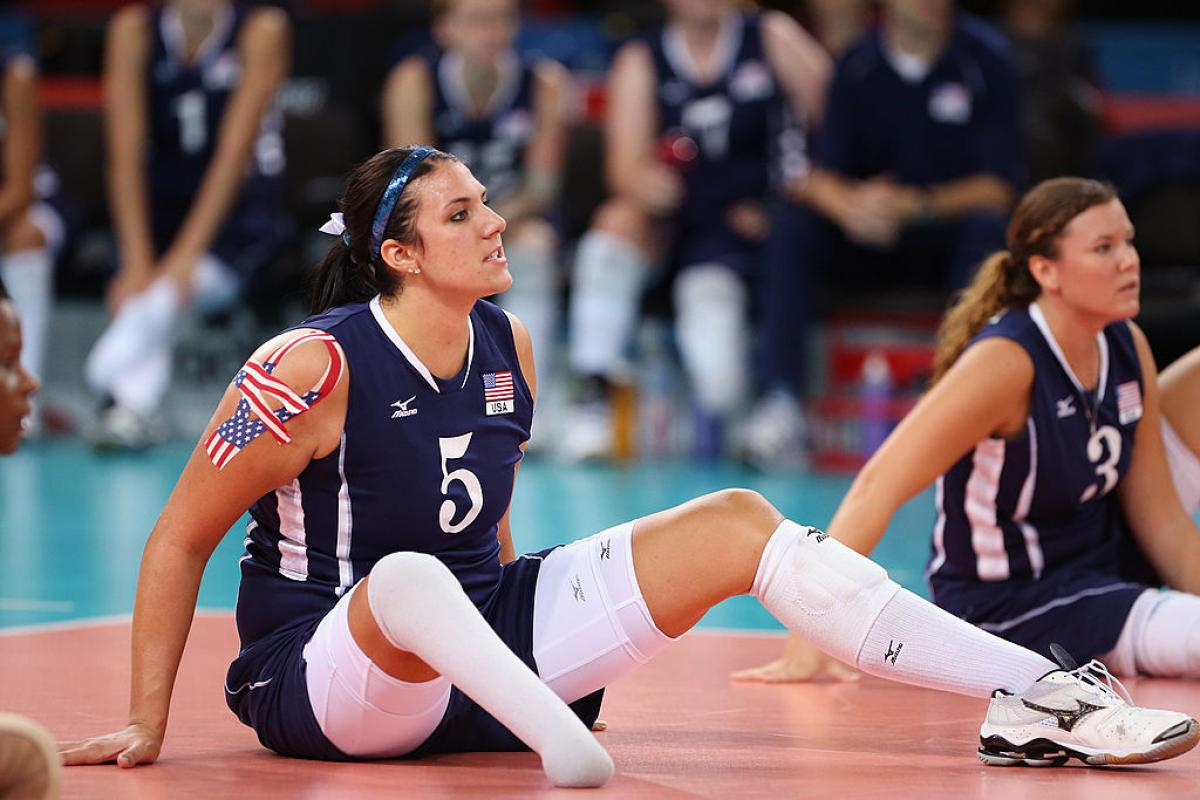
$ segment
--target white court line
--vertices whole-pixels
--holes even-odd
[[[55,613],[69,613],[74,611],[76,605],[69,601],[57,601],[20,598],[0,598],[0,611],[25,611]]]
[[[71,620],[65,620],[0,628],[0,638],[11,636],[48,632],[54,632],[75,629],[83,629],[130,623],[132,619],[132,613],[126,613]],[[196,617],[233,617],[233,609],[220,609],[201,607],[196,610]]]

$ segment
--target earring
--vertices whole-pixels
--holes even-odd
[[[420,268],[411,268],[406,271],[410,274],[418,274],[421,272]]]

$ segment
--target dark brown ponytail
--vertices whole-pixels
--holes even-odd
[[[374,252],[370,242],[372,224],[381,199],[395,172],[417,146],[407,146],[382,151],[356,167],[349,175],[338,204],[345,227],[345,235],[336,240],[314,274],[310,298],[310,313],[317,314],[337,306],[370,300],[376,295],[395,296],[403,290],[403,277],[381,260],[380,252]],[[383,238],[409,244],[416,241],[415,218],[418,194],[412,190],[412,184],[433,170],[437,163],[459,160],[449,154],[436,151],[420,162],[412,172],[406,189],[401,193],[391,214]]]

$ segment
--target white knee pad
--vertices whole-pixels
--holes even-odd
[[[569,342],[571,367],[578,373],[612,375],[618,368],[634,331],[642,292],[649,270],[648,259],[639,248],[619,237],[603,231],[592,231],[584,236],[578,247],[572,278],[572,293],[569,312]]]
[[[1115,670],[1123,674],[1141,674],[1159,677],[1200,677],[1200,597],[1176,591],[1148,589],[1134,604],[1115,648],[1106,658],[1111,659]]]
[[[817,529],[784,520],[767,543],[751,591],[765,607],[791,630],[836,658],[854,665],[874,622],[900,587],[889,578],[885,569]]]
[[[685,269],[677,278],[674,287],[677,339],[689,379],[701,408],[711,413],[729,416],[747,397],[749,386],[749,325],[747,313],[748,295],[744,281],[730,269],[718,264],[702,264]]]

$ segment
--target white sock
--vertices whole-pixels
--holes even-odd
[[[513,286],[499,298],[500,304],[519,318],[529,332],[540,373],[555,360],[557,338],[559,293],[558,264],[550,248],[525,246],[518,241],[506,250],[514,277]]]
[[[1179,591],[1147,589],[1137,599],[1128,616],[1118,641],[1113,650],[1100,658],[1115,673],[1126,675],[1140,674],[1161,677],[1200,678],[1200,597]]]
[[[725,418],[737,411],[744,402],[749,391],[749,325],[747,317],[748,292],[744,280],[727,267],[719,264],[703,264],[689,267],[677,277],[674,287],[677,340],[692,389],[700,409]]]
[[[572,279],[572,293],[569,310],[569,356],[571,369],[580,374],[612,375],[621,364],[625,350],[634,333],[642,292],[649,269],[649,262],[640,249],[623,239],[604,231],[590,231],[582,238],[578,246]]]
[[[384,557],[373,567],[367,586],[370,609],[382,632],[396,648],[415,654],[453,683],[540,755],[545,772],[557,786],[587,787],[604,785],[613,772],[612,760],[577,716],[510,650],[485,621],[448,568],[431,555],[401,551]]]
[[[107,390],[117,404],[134,411],[145,417],[157,410],[170,387],[173,358],[173,350],[170,343],[158,343],[152,348],[148,349],[140,360],[131,367],[112,376]]]
[[[987,633],[904,590],[888,578],[884,569],[822,532],[784,520],[767,543],[751,591],[779,621],[817,647],[867,673],[919,686],[987,698],[996,688],[1019,693],[1056,666],[1042,656]]]
[[[134,369],[139,361],[154,349],[164,343],[170,344],[183,301],[178,288],[170,278],[159,278],[142,292],[126,301],[90,351],[85,366],[85,376],[90,386],[98,393],[108,393],[123,374]]]
[[[28,371],[38,378],[44,378],[46,342],[53,298],[53,263],[49,249],[44,248],[22,250],[6,254],[0,260],[0,276],[8,291],[21,324],[23,344],[21,360]]]

